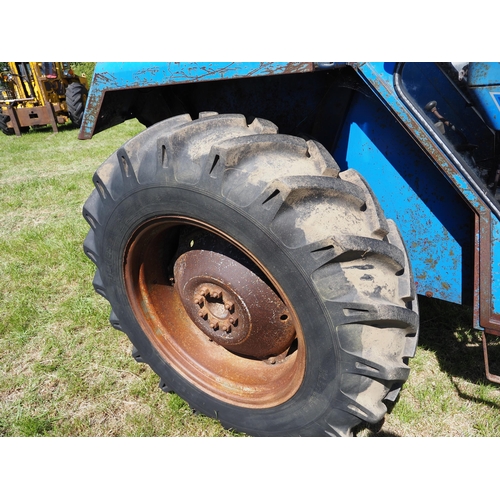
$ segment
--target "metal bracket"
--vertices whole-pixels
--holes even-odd
[[[487,347],[486,333],[487,332],[483,331],[482,336],[483,350],[486,378],[491,382],[500,384],[500,376],[496,375],[490,373],[489,368],[488,352]]]
[[[10,118],[14,131],[16,136],[21,136],[21,130],[18,116],[16,112],[16,109],[11,105],[10,104],[7,108],[7,113]]]
[[[47,101],[44,107],[45,107],[49,118],[50,124],[52,127],[54,133],[58,133],[57,120],[57,118],[53,107],[51,102]]]

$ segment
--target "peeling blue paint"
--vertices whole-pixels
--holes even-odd
[[[338,147],[333,153],[342,170],[353,168],[361,173],[375,193],[387,217],[394,219],[401,231],[408,250],[415,276],[418,294],[430,293],[435,297],[458,303],[462,302],[464,288],[471,287],[473,256],[470,251],[470,235],[472,231],[472,213],[464,204],[459,194],[429,161],[425,154],[378,101],[358,95],[354,100],[347,117]]]
[[[96,123],[99,109],[106,91],[114,90],[139,88],[226,79],[276,75],[280,74],[308,72],[312,70],[312,63],[274,62],[101,62],[96,65],[93,80],[87,100],[87,104],[79,137],[84,140],[91,137]]]
[[[492,267],[491,271],[492,273],[491,280],[492,278],[491,292],[492,312],[495,314],[500,314],[500,222],[494,218],[492,220],[492,229],[491,233],[492,243]]]

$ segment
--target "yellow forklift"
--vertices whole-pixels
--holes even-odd
[[[57,124],[66,124],[70,119],[75,126],[80,127],[85,107],[88,90],[86,75],[76,76],[67,62],[7,62],[0,70],[0,130],[7,135],[20,135],[29,131],[30,127],[51,125],[54,133],[58,132]]]

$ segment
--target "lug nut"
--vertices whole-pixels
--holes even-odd
[[[218,322],[211,322],[210,325],[211,328],[215,330],[217,329],[219,325]]]
[[[229,311],[231,311],[233,309],[234,305],[234,303],[230,301],[226,301],[228,302],[225,302],[225,309]]]

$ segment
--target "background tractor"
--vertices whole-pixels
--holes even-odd
[[[81,126],[87,95],[87,80],[85,75],[79,76],[75,75],[68,62],[9,62],[1,69],[0,82],[0,103],[1,107],[0,122],[0,129],[7,135],[26,133],[31,127],[51,125],[55,134],[58,130],[57,125],[66,123],[70,120],[77,127]]]

